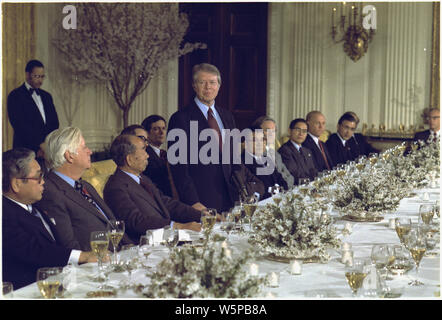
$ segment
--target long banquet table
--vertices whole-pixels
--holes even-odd
[[[331,258],[327,264],[315,263],[304,263],[301,275],[293,275],[288,272],[288,264],[259,258],[253,262],[258,265],[259,275],[264,276],[271,272],[280,272],[280,282],[278,288],[263,287],[261,298],[268,299],[316,299],[321,298],[344,299],[352,299],[352,293],[344,275],[345,266],[341,261],[341,254],[339,250],[330,250]],[[338,232],[340,239],[344,242],[352,244],[355,258],[369,258],[373,244],[400,244],[399,239],[394,229],[389,228],[389,219],[399,217],[410,217],[413,223],[417,223],[419,206],[423,203],[434,203],[440,196],[440,189],[428,189],[418,190],[413,198],[406,198],[402,200],[397,211],[384,215],[384,219],[379,222],[352,222],[352,232],[345,236]],[[416,277],[415,270],[410,270],[406,275],[394,276],[392,280],[387,280],[385,284],[402,295],[397,299],[440,299],[440,243],[435,248],[436,255],[424,256],[419,269],[418,279],[425,284],[421,286],[409,286],[408,282]],[[90,280],[90,276],[97,272],[97,264],[86,264],[76,267],[71,267],[70,280],[64,296],[65,299],[85,299],[88,292],[97,290],[98,283]],[[232,233],[229,238],[229,245],[232,249],[234,257],[250,247],[246,236]],[[36,283],[13,292],[13,299],[42,299]],[[131,289],[120,289],[116,290],[115,298],[130,299],[140,299],[145,298],[142,294]],[[148,285],[150,280],[145,269],[137,269],[132,274],[132,281],[137,284]],[[153,271],[156,264],[166,257],[168,252],[168,248],[161,248],[153,251],[149,258]],[[128,273],[110,273],[107,284],[118,288],[121,280],[127,281]],[[340,220],[336,211],[330,213],[335,219],[336,228],[341,231],[347,221]],[[213,231],[220,232],[218,224]],[[425,193],[429,196],[429,200],[422,197]],[[262,204],[272,200],[267,198]]]

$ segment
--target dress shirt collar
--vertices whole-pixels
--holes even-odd
[[[26,88],[28,91],[32,88],[33,89],[31,85],[25,81],[24,83],[25,83]]]
[[[74,188],[75,188],[75,180],[55,170],[53,170],[53,172],[66,182]]]
[[[206,118],[206,119],[208,118],[208,114],[209,106],[208,106],[203,103],[196,97],[195,96],[194,100],[196,104],[199,108]],[[215,104],[214,102],[210,107],[215,115],[216,113],[216,109],[214,108]]]
[[[292,140],[290,140],[291,142],[300,153],[300,150],[301,146],[296,143]]]
[[[19,202],[7,196],[4,196],[8,199],[12,201],[27,211],[31,213],[32,211],[32,205],[27,205]]]
[[[120,170],[129,176],[133,179],[139,184],[140,184],[140,177],[132,173],[126,172],[128,171]]]
[[[152,148],[159,158],[160,156],[160,150],[161,152],[160,148],[156,148],[158,147],[151,145],[153,144],[148,145]]]
[[[319,148],[319,137],[317,137],[313,135],[309,132],[308,133],[308,134],[314,141]]]
[[[337,131],[337,135],[341,141],[343,145],[344,147],[346,143],[346,140],[343,139]]]

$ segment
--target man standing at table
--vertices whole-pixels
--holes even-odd
[[[91,184],[81,179],[82,174],[91,166],[91,151],[86,145],[80,129],[75,127],[67,127],[62,129],[58,129],[49,134],[45,142],[46,146],[45,159],[51,171],[47,174],[45,188],[42,200],[36,204],[39,210],[47,214],[56,221],[56,229],[60,236],[60,243],[68,248],[77,249],[86,251],[90,250],[90,234],[94,231],[105,231],[109,220],[114,220],[115,216]],[[120,243],[122,245],[132,243],[125,233]]]
[[[41,267],[53,267],[64,266],[69,263],[78,264],[97,261],[96,256],[91,252],[84,252],[68,249],[60,245],[57,241],[58,235],[54,227],[54,221],[35,208],[33,204],[41,199],[44,187],[43,173],[38,163],[35,159],[35,152],[25,148],[16,148],[3,153],[2,160],[2,188],[3,192],[2,205],[2,278],[4,282],[13,282],[13,289],[18,289],[36,281],[37,269]]]
[[[420,140],[422,140],[426,142],[430,142],[434,141],[438,137],[440,137],[440,110],[437,108],[431,108],[429,111],[427,119],[429,125],[429,129],[424,131],[418,132],[415,134],[414,139],[415,141]]]
[[[233,115],[227,110],[222,108],[215,103],[221,84],[221,76],[219,70],[211,64],[204,63],[193,66],[193,88],[196,95],[193,102],[185,108],[174,113],[169,120],[168,137],[172,133],[185,133],[186,158],[182,162],[172,163],[169,152],[176,143],[179,147],[184,144],[181,140],[169,141],[168,159],[171,164],[171,170],[180,200],[199,209],[208,208],[214,208],[220,212],[228,210],[233,207],[234,200],[237,196],[235,189],[231,183],[232,167],[231,152],[229,161],[222,162],[222,154],[232,151],[223,146],[233,146],[227,141],[228,137],[222,129],[235,129],[235,123]],[[199,140],[201,132],[206,129],[213,129],[211,139],[215,139],[219,152],[217,153],[211,147],[210,152],[202,155],[212,156],[216,160],[206,162],[201,157],[200,151],[207,151],[204,147],[208,142]]]
[[[43,142],[48,134],[59,127],[59,122],[57,114],[51,94],[41,88],[45,77],[45,72],[43,64],[37,60],[32,60],[27,63],[25,70],[26,81],[19,87],[15,89],[8,95],[7,102],[8,117],[14,130],[13,143],[13,148],[24,147],[32,150],[37,153],[37,158],[44,158]]]
[[[308,126],[308,133],[306,138],[302,146],[308,148],[312,153],[315,165],[318,172],[325,170],[333,170],[334,164],[326,146],[319,138],[324,132],[326,127],[325,126],[326,122],[325,117],[321,112],[317,111],[312,111],[307,114],[306,119]]]

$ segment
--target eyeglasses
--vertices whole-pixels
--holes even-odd
[[[45,75],[38,75],[32,74],[31,77],[35,79],[44,79],[45,77]]]
[[[44,177],[44,173],[42,172],[41,171],[38,177],[31,177],[19,178],[17,179],[26,180],[36,180],[39,184],[43,181]]]
[[[136,136],[138,137],[144,141],[146,144],[148,142],[147,138],[143,136]]]
[[[297,132],[298,133],[307,134],[308,130],[307,129],[303,129],[295,127],[296,128],[291,129]]]
[[[208,81],[199,80],[195,82],[200,86],[206,86],[207,84],[213,87],[214,86],[218,85],[218,81],[213,80],[209,81]]]

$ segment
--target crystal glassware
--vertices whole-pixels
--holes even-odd
[[[120,220],[110,220],[107,224],[107,230],[110,242],[112,243],[113,253],[113,264],[117,264],[117,249],[119,244],[121,240],[124,235],[125,229],[125,225],[124,221]]]
[[[416,269],[416,278],[417,276],[420,263],[426,251],[426,241],[424,233],[421,229],[417,228],[413,228],[408,235],[406,239],[406,247],[409,251],[415,263]],[[424,284],[417,279],[415,279],[408,284],[414,286],[419,286]]]
[[[55,299],[57,293],[61,284],[62,284],[62,280],[61,276],[63,269],[62,267],[46,267],[37,269],[37,275],[36,279],[38,288],[42,296],[46,299]]]
[[[364,280],[367,275],[369,270],[368,271],[369,266],[365,260],[355,259],[352,265],[348,265],[345,270],[345,276],[354,296],[352,297],[357,297],[359,289],[361,288]]]
[[[92,250],[97,257],[98,263],[98,274],[94,281],[102,282],[106,280],[106,274],[105,276],[103,261],[107,254],[109,245],[109,233],[105,231],[92,231],[90,237],[90,243]]]

